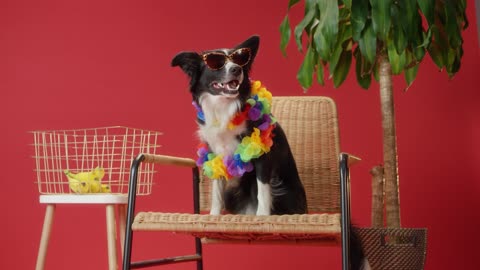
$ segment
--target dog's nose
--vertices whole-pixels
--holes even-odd
[[[230,69],[230,73],[235,76],[239,76],[241,74],[242,70],[240,66],[236,65],[232,66]]]

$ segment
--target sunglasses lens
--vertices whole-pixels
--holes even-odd
[[[245,48],[237,50],[230,55],[232,62],[241,66],[243,66],[247,64],[249,62],[250,58],[250,50]]]
[[[219,54],[209,54],[205,56],[205,61],[209,68],[214,69],[221,69],[225,64],[226,59],[225,55]]]

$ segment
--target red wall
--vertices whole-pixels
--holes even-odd
[[[286,11],[287,1],[267,1],[245,0],[234,3],[219,0],[199,1],[7,1],[0,1],[0,112],[2,127],[0,134],[2,177],[0,204],[2,208],[0,269],[32,269],[35,263],[45,207],[38,203],[38,192],[34,184],[32,138],[28,131],[42,129],[59,129],[122,125],[164,131],[162,153],[194,157],[194,112],[187,89],[187,80],[180,70],[169,67],[170,59],[180,50],[201,50],[235,45],[252,34],[259,34],[263,38],[252,76],[263,81],[275,95],[304,95],[295,78],[301,56],[290,43],[288,59],[280,54],[278,27]],[[421,66],[417,80],[407,93],[402,91],[405,85],[402,77],[395,78],[395,87],[402,223],[406,227],[428,227],[429,237],[426,269],[474,269],[479,241],[480,173],[476,169],[480,163],[479,86],[479,49],[473,0],[468,0],[470,28],[464,32],[465,52],[461,70],[453,80],[449,80],[445,72],[439,72],[428,57]],[[352,170],[353,216],[359,225],[368,226],[370,221],[370,167],[380,163],[382,155],[379,101],[377,84],[367,91],[359,89],[352,73],[340,89],[334,89],[330,80],[326,87],[314,86],[307,94],[330,96],[336,100],[339,112],[342,150],[361,156],[365,161]],[[104,209],[99,207],[62,206],[57,208],[47,263],[48,269],[107,269]],[[340,269],[339,248],[267,246],[206,246],[205,251],[205,269]],[[165,179],[157,178],[153,196],[140,199],[139,210],[191,211],[189,173],[166,168],[161,171],[177,174]],[[155,254],[167,256],[194,252],[189,236],[141,233],[135,239],[134,260]],[[193,264],[171,266],[165,269],[193,269]]]

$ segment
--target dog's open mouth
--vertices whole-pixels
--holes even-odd
[[[215,81],[211,84],[213,88],[219,91],[223,94],[229,96],[234,96],[238,95],[238,90],[240,86],[240,84],[239,80],[231,80],[233,81],[225,82],[219,82]]]

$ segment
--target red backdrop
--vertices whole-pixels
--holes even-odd
[[[164,131],[162,153],[194,157],[195,136],[194,111],[191,107],[186,78],[179,69],[170,68],[170,59],[181,50],[199,50],[233,46],[253,34],[261,35],[261,45],[252,76],[262,80],[275,95],[304,95],[295,78],[301,59],[292,42],[286,59],[280,53],[278,27],[286,11],[287,1],[267,1],[245,0],[229,4],[222,0],[194,1],[7,1],[0,2],[0,86],[2,130],[0,134],[2,177],[0,204],[2,208],[0,269],[32,269],[35,264],[45,206],[38,203],[38,192],[34,184],[32,137],[27,131],[42,129],[59,129],[122,125]],[[395,78],[395,87],[402,225],[406,227],[428,227],[429,237],[426,269],[474,269],[479,241],[480,174],[476,168],[480,162],[480,142],[478,74],[479,50],[473,0],[469,0],[467,11],[471,24],[464,34],[464,56],[461,70],[453,80],[449,80],[445,72],[439,72],[427,56],[419,71],[418,78],[408,92],[403,92],[405,85],[402,77]],[[359,89],[352,72],[340,89],[333,89],[332,82],[328,80],[326,87],[314,86],[307,94],[329,96],[336,100],[339,112],[342,150],[361,156],[364,161],[352,170],[353,219],[362,227],[370,224],[371,191],[369,169],[382,162],[381,128],[378,89],[376,83],[367,91]],[[57,209],[47,260],[48,269],[107,269],[105,222],[105,210],[99,207],[62,206]],[[340,269],[340,248],[268,246],[239,246],[205,246],[205,269]],[[175,173],[174,177],[156,178],[153,195],[140,200],[137,208],[147,210],[191,211],[191,193],[188,172],[162,168],[162,172]],[[193,252],[193,245],[187,236],[140,233],[135,239],[134,259],[147,258],[153,255],[166,256]],[[192,264],[165,267],[167,269],[194,269]],[[303,12],[296,9],[293,20]]]

